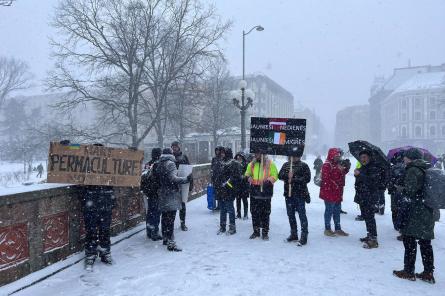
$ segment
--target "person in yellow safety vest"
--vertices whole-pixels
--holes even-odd
[[[253,233],[250,237],[250,239],[254,239],[260,237],[260,231],[262,228],[262,236],[263,240],[269,240],[269,230],[271,207],[271,199],[273,195],[273,188],[274,184],[278,179],[278,171],[274,162],[265,155],[257,151],[253,160],[249,163],[244,176],[247,177],[250,184],[251,202],[251,210],[253,229]]]

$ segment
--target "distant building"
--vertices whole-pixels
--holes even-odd
[[[348,107],[338,112],[336,117],[335,136],[335,145],[342,148],[346,149],[349,142],[357,140],[369,140],[370,136],[370,110],[369,105],[360,105],[358,106],[354,106]]]
[[[299,118],[306,119],[307,128],[306,131],[306,142],[305,153],[312,154],[322,154],[326,153],[326,149],[327,137],[327,132],[316,113],[312,110],[301,105],[297,105],[294,112],[293,118]]]
[[[249,111],[249,116],[262,117],[282,117],[287,118],[293,116],[294,104],[294,98],[292,94],[270,78],[264,75],[249,75],[246,77],[247,87],[253,90],[255,94],[255,98],[253,100],[253,107]]]

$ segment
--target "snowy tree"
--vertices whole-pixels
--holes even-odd
[[[62,111],[68,112],[81,105],[92,105],[99,111],[96,125],[80,131],[82,135],[94,137],[108,143],[138,147],[159,121],[167,107],[167,98],[173,82],[181,76],[185,68],[195,60],[205,56],[211,56],[219,52],[217,43],[229,27],[229,23],[222,23],[217,16],[213,7],[209,7],[196,0],[106,0],[63,0],[58,7],[54,20],[54,27],[59,30],[60,36],[52,42],[55,49],[56,68],[48,80],[50,89],[69,90],[67,97],[55,107]]]
[[[16,91],[25,89],[29,87],[29,83],[31,76],[27,63],[21,61],[14,58],[0,57],[0,108],[3,105],[7,97]]]
[[[12,4],[15,0],[0,0],[0,6],[11,6]]]

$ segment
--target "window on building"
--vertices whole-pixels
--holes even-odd
[[[436,111],[430,111],[429,114],[429,119],[432,120],[436,120]]]
[[[430,136],[434,136],[432,137],[436,136],[436,127],[434,126],[430,126],[430,131],[429,132]]]
[[[422,128],[419,126],[418,125],[415,129],[415,137],[422,137]]]
[[[422,112],[415,112],[415,120],[422,120]]]
[[[401,137],[403,138],[407,138],[407,129],[405,126],[401,128]]]
[[[401,120],[403,121],[407,121],[407,113],[402,113]]]
[[[428,100],[428,108],[433,109],[434,109],[438,106],[437,105],[436,97],[429,97]]]
[[[445,126],[442,126],[442,137],[445,137]]]
[[[415,108],[422,108],[423,106],[423,99],[421,98],[415,98]]]
[[[407,109],[407,104],[408,106],[407,102],[407,99],[405,98],[404,97],[401,101],[401,108],[403,109]]]

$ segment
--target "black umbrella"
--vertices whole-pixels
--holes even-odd
[[[355,141],[348,144],[350,152],[357,160],[359,160],[359,156],[362,151],[367,151],[371,152],[372,156],[372,159],[377,163],[384,166],[388,166],[390,165],[388,160],[386,156],[380,148],[366,141],[360,140],[356,141]]]

